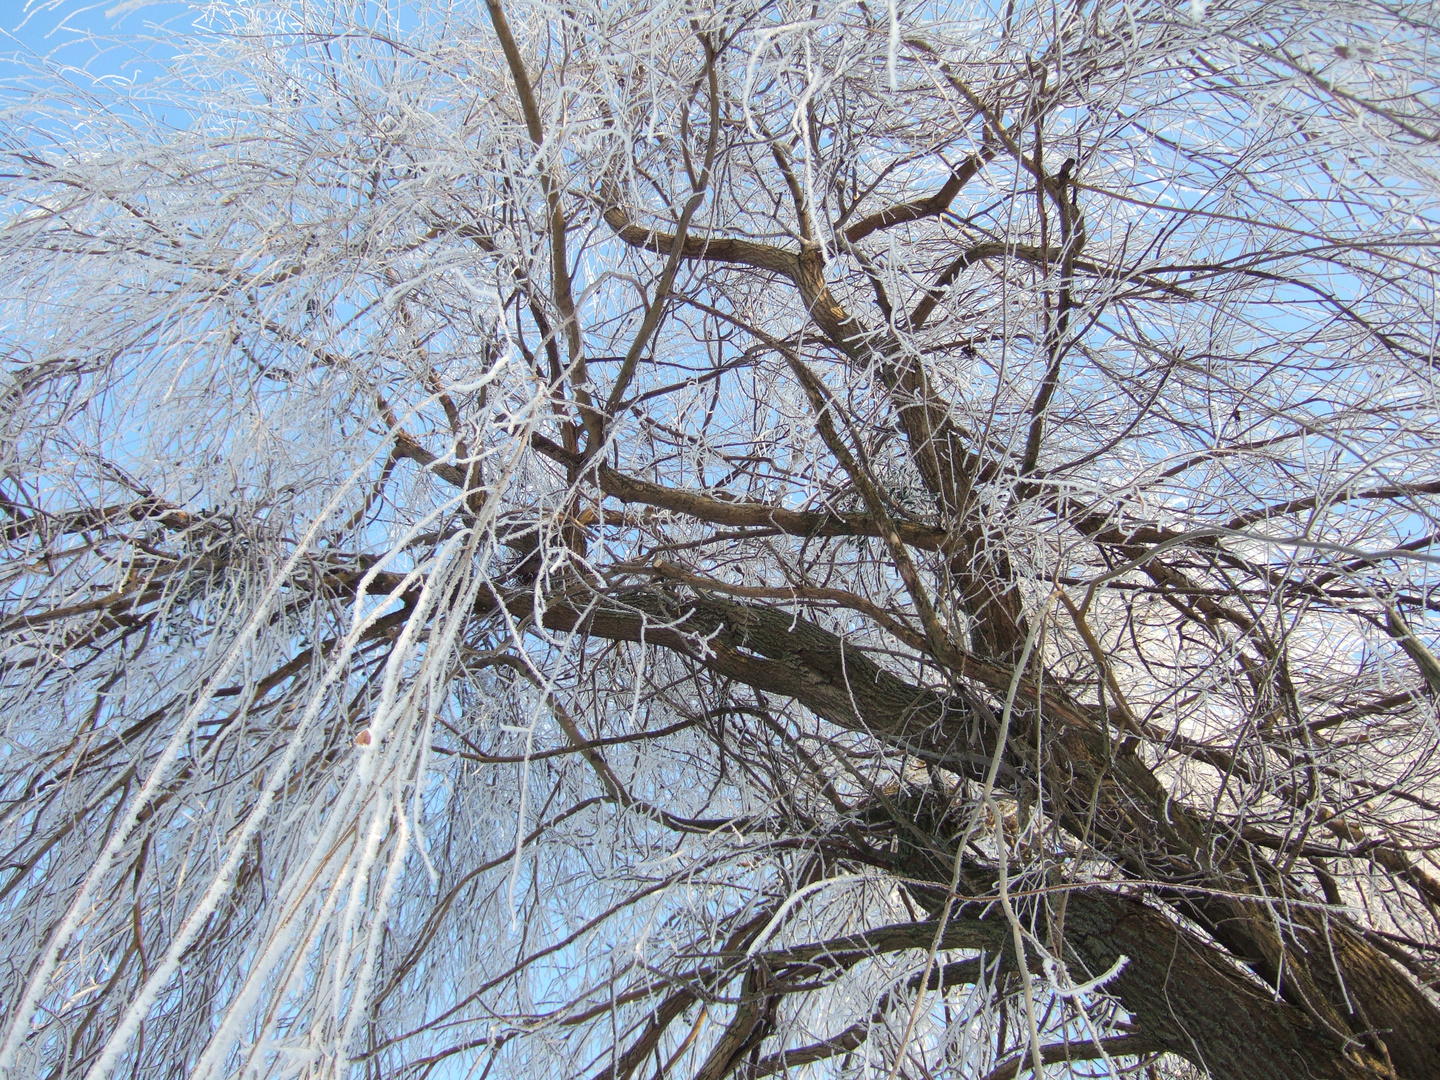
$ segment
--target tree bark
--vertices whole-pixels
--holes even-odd
[[[1207,888],[1169,890],[1182,909],[1210,920],[1213,942],[1147,906],[1097,885],[1070,893],[1065,919],[1065,946],[1092,975],[1105,971],[1123,955],[1130,960],[1112,988],[1149,1037],[1219,1076],[1373,1078],[1412,1080],[1440,1076],[1440,1009],[1391,962],[1366,942],[1341,913],[1298,904],[1290,906],[1291,937],[1283,939],[1269,928],[1269,911],[1240,878],[1226,897],[1207,896]],[[543,613],[546,628],[664,647],[687,655],[710,672],[770,693],[791,697],[840,727],[867,732],[960,773],[979,776],[994,750],[994,716],[977,694],[944,694],[904,681],[820,626],[777,609],[643,589],[586,612],[559,602]],[[1002,751],[1001,779],[1015,790],[1033,782],[1036,767],[1048,769],[1052,794],[1062,775],[1070,780],[1050,809],[1070,832],[1081,833],[1086,823],[1078,818],[1099,783],[1101,811],[1093,815],[1101,851],[1138,877],[1167,871],[1174,878],[1199,875],[1198,848],[1204,841],[1203,824],[1179,802],[1147,806],[1165,790],[1133,753],[1117,753],[1108,765],[1101,755],[1105,738],[1080,708],[1046,696],[1041,704],[1063,730],[1053,743],[1055,762],[1036,763],[1031,752]],[[993,690],[1009,681],[1004,669],[977,661],[970,673]],[[1260,981],[1277,972],[1278,994]]]

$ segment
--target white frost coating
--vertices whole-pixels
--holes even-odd
[[[311,860],[290,878],[294,892],[284,903],[287,910],[304,903],[309,895],[304,883],[314,879],[320,867],[332,857],[346,823],[356,819],[350,805],[368,789],[370,778],[381,765],[376,751],[382,742],[377,732],[375,743],[364,753],[345,790],[330,809],[326,830],[313,846]],[[192,1074],[197,1078],[211,1075],[223,1065],[223,1057],[261,992],[267,975],[284,952],[295,947],[292,937],[277,934],[258,963],[253,966],[244,985]],[[361,876],[373,858],[389,815],[374,807],[365,850],[350,861],[327,895],[325,906],[309,924],[312,931],[327,924],[329,913],[349,884],[350,903],[342,920],[341,940],[346,941],[353,930],[358,902],[362,894]],[[421,602],[407,629],[428,609],[443,580],[443,574],[427,574]],[[392,854],[384,897],[391,895],[408,843],[399,844]],[[330,966],[335,989],[334,1014],[340,1020],[345,1012],[339,1004],[343,955],[337,953]],[[374,728],[390,732],[392,724],[379,722],[379,717],[389,717],[393,709],[394,682],[388,682],[390,701],[379,708]],[[354,988],[351,1006],[352,1027],[357,1003],[373,965],[373,957]],[[474,530],[467,530],[452,538],[444,551],[452,551],[464,541],[468,552]],[[352,641],[379,616],[379,609],[354,625],[350,637]],[[397,596],[406,583],[419,577],[418,570],[407,576],[389,595]],[[332,665],[332,672],[342,671],[348,651]],[[382,925],[383,907],[372,926],[372,937]],[[403,836],[408,838],[409,826],[402,813],[399,818]],[[384,564],[372,568],[366,578],[371,581]],[[441,570],[455,563],[440,555]],[[283,763],[276,775],[284,776],[289,769]],[[296,949],[295,968],[304,950]],[[313,706],[317,712],[321,701],[318,696]],[[416,761],[416,770],[423,762],[423,756]],[[289,923],[293,917],[287,914],[283,922]],[[358,620],[361,614],[357,608],[353,616]]]
[[[750,52],[745,71],[741,100],[747,123],[747,129],[753,133],[758,134],[750,108],[750,99],[753,91],[756,68],[763,52],[776,40],[785,36],[824,26],[815,20],[799,20],[779,26],[763,28],[757,32],[755,44]]]
[[[216,674],[209,679],[202,694],[175,732],[99,856],[50,939],[39,966],[27,982],[25,993],[14,1013],[0,1055],[0,1076],[8,1076],[20,1041],[33,1016],[40,995],[54,971],[61,951],[66,947],[99,882],[109,870],[118,851],[125,844],[140,815],[163,783],[169,769],[189,740],[193,726],[241,658],[248,642],[269,613],[271,604],[328,519],[360,477],[356,472],[333,496],[264,593],[259,604],[232,645]],[[219,896],[213,889],[207,892],[207,916]],[[226,865],[231,873],[239,858],[238,852]],[[192,918],[186,925],[199,927]]]
[[[897,63],[901,34],[899,13],[898,8],[899,0],[888,0],[889,31],[887,45],[887,71],[889,87],[892,91],[898,89]]]
[[[173,975],[184,952],[228,890],[249,843],[266,816],[304,744],[300,736],[319,715],[325,700],[319,693],[312,700],[284,757],[274,770],[239,836],[232,842],[230,855],[166,952],[164,959],[139,991],[96,1062],[86,1074],[87,1080],[100,1080],[107,1076],[158,996]],[[319,517],[266,597],[267,602],[272,601],[284,579],[308,548],[310,542],[354,483],[358,473],[330,499],[325,515]],[[339,677],[362,629],[380,618],[380,608],[363,617],[357,605],[353,613],[352,632],[336,661],[331,666],[322,687]],[[209,683],[211,694],[222,682],[239,656],[239,641],[229,662]],[[359,772],[362,781],[376,767],[374,755],[363,755]],[[433,579],[426,579],[420,607],[425,610],[435,591]],[[393,700],[395,688],[394,677],[386,677],[386,695]],[[252,633],[266,611],[262,608],[246,627]],[[391,675],[401,651],[397,649],[388,665]],[[339,829],[344,816],[332,815],[332,828]],[[410,620],[401,636],[403,642],[416,624]],[[373,580],[380,568],[379,564],[368,572],[364,580]],[[191,713],[191,723],[200,713],[199,703]],[[463,538],[463,533],[452,540],[451,548]],[[172,739],[175,755],[181,745]],[[399,585],[391,595],[398,595]]]
[[[746,955],[752,957],[758,953],[780,925],[786,915],[794,906],[813,893],[832,885],[870,882],[874,880],[872,876],[861,874],[846,874],[815,881],[791,893],[752,942],[746,951]]]
[[[930,911],[956,867],[910,857],[911,843],[966,853],[965,884],[996,879],[1027,952],[1051,948],[1026,932],[1056,886],[1107,904],[1117,885],[1180,866],[1164,818],[1233,840],[1228,815],[1275,836],[1329,804],[1366,835],[1433,849],[1440,831],[1398,804],[1440,788],[1434,712],[1392,622],[1434,650],[1422,605],[1433,585],[1425,520],[1440,519],[1433,376],[1437,217],[1440,43],[1378,0],[1298,0],[1276,7],[1041,0],[978,4],[502,0],[539,110],[530,110],[483,4],[206,0],[206,24],[150,28],[145,85],[61,78],[37,59],[1,110],[19,157],[0,176],[0,820],[0,1035],[10,1080],[195,1071],[192,1080],[323,1080],[475,1073],[569,1080],[627,1056],[676,990],[699,999],[652,1046],[671,1073],[693,1075],[720,1044],[730,1006],[780,943],[820,942]],[[1060,961],[1018,997],[987,966],[970,986],[915,992],[935,975],[883,951],[782,985],[765,1060],[840,1029],[864,1038],[816,1070],[989,1074],[1012,1046],[1124,1033],[1119,1004],[1149,979],[1132,964],[1077,989]],[[1076,749],[1049,708],[1111,708],[1116,738],[1157,771],[1166,798],[1140,800],[1127,835],[1056,836],[1087,816],[1086,792],[1048,783]],[[867,680],[874,667],[914,688],[924,706],[966,687],[955,731],[979,755],[1001,729],[1047,757],[1036,772],[972,758],[915,771],[889,723],[909,695]],[[1432,924],[1410,883],[1371,860],[1327,861],[1343,895],[1385,899],[1323,914],[1360,931]],[[865,514],[861,465],[906,530],[945,529],[945,542],[914,544],[917,586],[876,541],[763,513]],[[829,294],[861,336],[837,343],[790,259],[816,245]],[[956,439],[921,439],[891,376],[912,366]],[[1267,896],[1313,895],[1320,868],[1260,846]],[[820,431],[791,355],[823,381],[857,467]],[[673,260],[615,221],[669,233],[700,186],[687,247]],[[1219,745],[1254,768],[1226,777],[1219,811],[1197,745]],[[1171,933],[1226,964],[1246,957],[1171,917]],[[1262,615],[1264,633],[1199,610],[1231,600]],[[961,445],[966,506],[934,489]],[[1035,622],[1038,600],[1059,582],[1075,611]],[[1307,713],[1334,767],[1314,776]],[[1147,715],[1185,736],[1172,744],[1128,722]],[[1049,406],[1036,408],[1048,357],[1060,361]],[[1049,257],[1083,223],[1079,259]],[[55,20],[89,0],[29,4]],[[988,795],[997,829],[976,832]]]
[[[184,924],[160,963],[137,994],[97,1060],[87,1072],[85,1080],[100,1080],[107,1076],[162,990],[176,971],[182,955],[230,887],[248,843],[268,814],[280,787],[288,776],[295,760],[303,747],[303,742],[297,737],[272,773],[223,866]],[[325,701],[317,695],[297,729],[303,732],[319,713]],[[337,677],[342,668],[339,662],[331,667],[331,677]],[[378,612],[365,621],[378,620]],[[348,659],[348,647],[343,656]]]
[[[237,1034],[237,1029],[257,1002],[267,976],[287,950],[295,949],[287,975],[276,996],[282,999],[292,987],[293,981],[300,978],[304,949],[293,948],[295,939],[312,937],[316,929],[326,924],[340,900],[350,879],[347,867],[342,869],[307,925],[308,934],[276,933],[249,972],[245,984],[226,1012],[192,1073],[197,1080],[218,1074]],[[278,922],[282,928],[291,925],[297,916],[299,907],[312,898],[298,875],[290,883],[286,895],[277,901],[283,913]],[[337,854],[336,848],[316,847],[313,856],[314,867],[307,866],[313,876]]]
[[[386,924],[386,917],[395,893],[410,843],[410,829],[408,819],[397,804],[398,834],[383,881],[380,895],[373,911],[362,964],[354,978],[352,994],[348,1006],[348,1017],[337,1017],[345,1020],[345,1026],[338,1043],[338,1050],[343,1055],[352,1044],[357,1027],[364,1020],[373,971]]]
[[[1116,977],[1129,962],[1129,957],[1124,954],[1120,954],[1110,968],[1095,978],[1080,984],[1064,985],[1068,978],[1062,980],[1055,960],[1048,956],[1042,957],[1042,966],[1045,973],[1047,991],[1061,997],[1068,999],[1082,999],[1103,987]]]

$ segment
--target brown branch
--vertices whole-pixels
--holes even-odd
[[[1440,479],[1424,483],[1394,485],[1358,491],[1341,491],[1328,496],[1316,495],[1293,499],[1248,511],[1233,518],[1225,527],[1230,530],[1240,530],[1258,522],[1321,507],[1330,507],[1358,500],[1389,500],[1411,496],[1440,494]]]
[[[807,537],[881,536],[880,529],[867,515],[796,511],[769,504],[729,500],[682,489],[663,486],[628,476],[606,465],[592,460],[585,468],[592,471],[602,492],[623,502],[643,504],[684,514],[695,519],[728,526],[772,528],[786,534]],[[939,550],[947,535],[940,528],[901,521],[894,525],[907,545],[926,550]],[[571,454],[544,436],[533,434],[530,445],[538,452],[556,462],[577,469],[584,464],[579,454]]]
[[[1095,1041],[1078,1039],[1068,1043],[1047,1044],[1039,1049],[1043,1064],[1092,1060],[1103,1057],[1140,1056],[1158,1052],[1164,1049],[1156,1040],[1140,1034],[1124,1034]],[[1027,1063],[1027,1056],[1022,1054],[1013,1057],[999,1065],[986,1076],[985,1080],[1013,1080]]]
[[[924,198],[896,204],[870,214],[848,227],[843,234],[848,243],[856,243],[876,231],[938,215],[946,211],[960,191],[998,153],[998,146],[971,155],[952,171],[940,188],[931,195]]]
[[[880,1023],[894,994],[888,991],[880,1000],[868,1019],[853,1024],[837,1034],[805,1046],[775,1052],[760,1059],[745,1080],[753,1080],[851,1052],[862,1044],[876,1025]],[[926,983],[927,991],[942,990],[956,986],[973,984],[983,977],[987,969],[1008,969],[1003,962],[997,965],[990,964],[982,957],[952,962],[931,971]],[[912,992],[920,987],[921,975],[911,976],[905,985]],[[928,950],[932,942],[927,940],[915,947]]]
[[[790,251],[767,244],[742,239],[689,234],[682,237],[677,249],[677,234],[641,226],[620,206],[618,190],[610,183],[601,191],[604,202],[603,217],[619,239],[632,246],[667,256],[678,249],[680,258],[737,264],[774,272],[792,279],[798,274],[798,256]]]
[[[570,365],[573,371],[572,388],[592,452],[603,442],[602,418],[596,413],[588,388],[588,381],[566,247],[566,221],[560,198],[560,187],[542,162],[539,174],[548,209],[552,293],[566,335]],[[544,148],[544,131],[533,85],[499,0],[486,0],[486,5],[519,97],[529,137],[539,154]]]
[[[777,588],[734,586],[716,579],[688,572],[674,564],[658,561],[653,565],[656,572],[667,578],[687,585],[693,589],[752,599],[769,599],[832,602],[866,614],[898,639],[917,651],[924,652],[929,649],[924,637],[901,622],[899,617],[864,598],[846,590],[800,586]]]
[[[1246,896],[1241,866],[1223,864],[1214,871],[1215,890],[1182,891],[1207,880],[1208,832],[1196,813],[1175,799],[1141,759],[1123,749],[1112,759],[1099,724],[1055,691],[1041,693],[1022,682],[1021,701],[1040,698],[1057,729],[1049,787],[1058,796],[1050,811],[1075,836],[1092,834],[1128,873],[1147,880],[1175,880],[1183,886],[1175,897],[1237,957],[1242,957],[1265,979],[1275,979],[1288,1002],[1271,1020],[1296,1034],[1286,1045],[1314,1042],[1334,1073],[1337,1043],[1371,1026],[1361,1018],[1343,1018],[1336,966],[1350,991],[1387,1001],[1388,1014],[1405,1026],[1385,1038],[1397,1066],[1423,1060],[1423,1032],[1436,1023],[1437,1011],[1385,958],[1355,935],[1342,914],[1291,905],[1287,919],[1306,953],[1276,936],[1267,896],[1294,895],[1299,890],[1262,862],[1250,870],[1267,875],[1262,895]],[[977,714],[970,702],[914,686],[889,673],[827,631],[780,610],[706,599],[679,604],[638,592],[627,597],[625,605],[582,612],[557,604],[544,613],[545,626],[555,630],[582,630],[605,638],[646,642],[686,653],[717,675],[798,700],[815,713],[843,727],[891,739],[969,775],[976,770],[963,759],[943,756],[969,744],[964,732]],[[1067,905],[1066,943],[1102,914],[1085,893],[1075,892]],[[965,673],[1001,693],[1010,684],[1009,670],[974,661]],[[1174,959],[1172,944],[1134,994],[1154,995]],[[1133,940],[1088,964],[1091,970],[1105,970],[1121,952],[1134,958],[1140,945]],[[1227,961],[1205,960],[1206,970],[1226,969],[1227,994],[1237,993],[1234,980],[1251,987]],[[1353,1071],[1335,1075],[1375,1076],[1367,1054],[1358,1050]],[[1026,768],[1021,747],[1004,747],[999,752],[1014,756],[1016,772]],[[1150,935],[1168,922],[1150,912]],[[1097,792],[1101,813],[1091,811],[1090,792]],[[1191,943],[1199,956],[1212,947]],[[1188,1046],[1185,1033],[1171,1048]],[[1223,1005],[1227,1016],[1235,1007],[1233,1000]],[[1126,994],[1127,1008],[1139,1008]]]
[[[763,1039],[766,1029],[767,999],[754,984],[767,982],[763,968],[757,968],[745,979],[745,990],[730,1022],[704,1062],[694,1074],[694,1080],[722,1080],[731,1073],[747,1051]]]
[[[828,965],[843,964],[856,958],[913,949],[929,949],[934,942],[938,923],[934,919],[891,925],[828,940],[759,953],[755,956],[773,970],[781,966],[823,960]],[[1002,921],[955,917],[946,925],[939,949],[944,950],[966,949],[983,950],[992,955],[1010,955],[1010,931]],[[737,953],[719,955],[742,955]]]
[[[611,424],[633,376],[641,353],[654,335],[669,300],[675,277],[684,255],[685,244],[693,217],[703,201],[710,182],[717,147],[720,124],[720,96],[716,66],[716,54],[707,35],[700,33],[699,38],[706,54],[706,77],[709,88],[709,128],[704,159],[699,176],[692,175],[692,192],[681,213],[665,264],[639,328],[625,356],[605,405],[605,424]],[[589,448],[592,455],[600,451],[601,445],[597,442]]]
[[[41,512],[25,515],[8,499],[0,494],[0,503],[12,516],[12,522],[0,529],[0,538],[7,542],[13,542],[27,536],[51,536],[102,529],[117,522],[155,523],[173,531],[186,531],[201,523],[204,519],[180,509],[166,500],[155,498],[97,508],[78,509],[56,513]]]
[[[465,490],[468,482],[467,471],[456,466],[445,463],[436,455],[428,451],[406,432],[400,431],[395,436],[394,456],[416,462],[424,471],[428,471],[455,487]]]

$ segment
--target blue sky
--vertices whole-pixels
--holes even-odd
[[[95,78],[142,81],[156,73],[163,54],[155,53],[147,60],[140,40],[151,36],[147,31],[157,24],[192,18],[197,6],[183,0],[0,0],[0,80],[7,81],[23,74],[23,62],[17,63],[19,56],[46,57],[76,71],[85,71]],[[131,39],[119,46],[111,38]]]

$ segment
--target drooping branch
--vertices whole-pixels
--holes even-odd
[[[1226,1004],[1211,1007],[1217,1019],[1237,1007],[1251,1014],[1260,993],[1233,971],[1234,958],[1254,963],[1270,978],[1280,964],[1289,974],[1291,1004],[1272,1007],[1273,1023],[1292,1036],[1279,1042],[1271,1076],[1286,1076],[1287,1058],[1311,1043],[1329,1048],[1302,1052],[1347,1076],[1384,1075],[1372,1054],[1353,1048],[1354,1031],[1373,1031],[1379,1015],[1394,1017],[1395,1033],[1385,1039],[1385,1049],[1404,1075],[1422,1075],[1426,1056],[1423,1032],[1440,1025],[1440,1012],[1384,957],[1346,925],[1345,917],[1303,901],[1290,905],[1289,917],[1301,937],[1289,945],[1272,931],[1265,894],[1247,899],[1247,881],[1222,864],[1212,886],[1175,894],[1232,949],[1232,959],[1203,959],[1217,950],[1138,905],[1120,910],[1082,890],[1067,903],[1066,939],[1093,972],[1107,969],[1121,953],[1136,958],[1140,941],[1158,937],[1171,943],[1148,953],[1155,967],[1142,978],[1137,968],[1121,997],[1135,1012],[1148,1011],[1157,1024],[1167,1015],[1146,1004],[1167,981],[1182,935],[1197,965],[1190,983],[1208,987]],[[996,749],[986,735],[988,711],[974,696],[946,696],[907,683],[882,669],[831,632],[775,608],[713,600],[679,601],[654,592],[635,591],[618,604],[582,611],[558,603],[544,613],[546,627],[656,645],[683,652],[711,672],[769,693],[792,697],[833,723],[888,740],[963,774],[975,773]],[[1193,883],[1205,872],[1200,851],[1208,849],[1204,827],[1131,752],[1107,755],[1110,739],[1083,710],[1045,693],[1042,706],[1062,725],[1045,770],[1061,800],[1051,808],[1061,824],[1081,838],[1098,834],[1117,863],[1138,877]],[[1221,1041],[1175,1049],[1197,1060],[1238,1061],[1244,1052],[1219,1028],[1205,1037]],[[967,673],[997,692],[1010,683],[1004,670],[979,663]],[[1338,978],[1374,1004],[1345,1020]],[[1006,747],[1010,784],[1038,767],[1015,747]],[[1271,896],[1287,887],[1279,879],[1263,883]],[[1198,1001],[1181,1016],[1205,1014]],[[1099,814],[1090,809],[1093,796],[1099,796]],[[1228,981],[1210,973],[1228,971]]]

